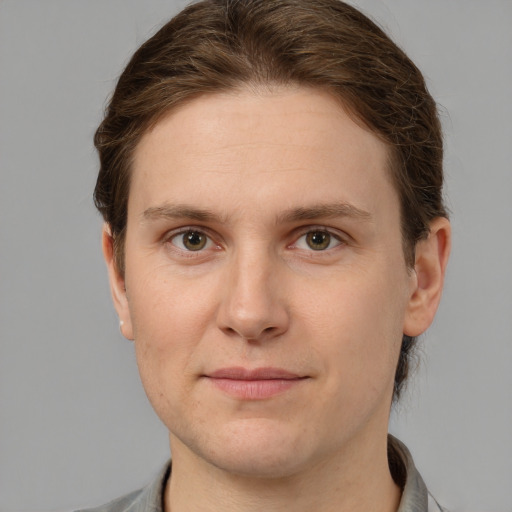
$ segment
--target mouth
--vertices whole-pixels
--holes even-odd
[[[234,398],[244,400],[264,400],[283,393],[296,387],[309,378],[283,369],[270,367],[251,369],[247,369],[240,367],[231,367],[217,370],[203,376],[216,388],[228,395]]]

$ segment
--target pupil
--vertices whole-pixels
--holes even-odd
[[[183,238],[184,238],[184,244],[189,250],[196,251],[201,249],[205,246],[206,242],[206,238],[202,234],[198,232],[191,231],[185,234]]]
[[[328,247],[330,242],[330,234],[323,232],[316,231],[318,232],[312,232],[307,235],[307,242],[310,247],[314,250],[322,250]]]

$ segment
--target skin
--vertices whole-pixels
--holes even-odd
[[[299,88],[245,89],[197,98],[167,115],[144,135],[135,152],[128,212],[124,277],[116,271],[108,225],[104,229],[103,244],[115,304],[126,338],[134,339],[141,379],[152,405],[169,430],[174,469],[165,496],[166,510],[281,510],[293,504],[293,510],[397,510],[401,492],[393,482],[387,465],[386,439],[395,370],[403,333],[416,337],[430,325],[439,302],[450,242],[449,221],[436,218],[428,239],[417,244],[415,269],[407,268],[403,255],[398,197],[389,177],[387,147],[374,135],[356,124],[326,92]],[[270,367],[288,371],[294,377],[288,382],[227,382],[214,376],[219,369],[234,368],[249,370]]]

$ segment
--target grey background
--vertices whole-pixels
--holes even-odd
[[[167,434],[148,405],[138,379],[132,346],[119,335],[100,252],[100,220],[91,203],[97,163],[91,140],[107,96],[132,51],[186,2],[166,0],[0,0],[0,510],[5,511],[51,511],[101,503],[146,483],[168,457]],[[512,179],[511,167],[512,125],[512,2],[508,0],[362,0],[354,2],[381,23],[421,67],[442,110],[447,144],[446,163],[448,203],[453,215],[454,248],[441,310],[432,329],[424,337],[420,369],[393,418],[391,429],[408,444],[434,496],[455,511],[512,511]]]

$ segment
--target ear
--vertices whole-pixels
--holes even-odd
[[[428,238],[417,243],[415,253],[414,279],[405,318],[403,333],[413,337],[420,335],[431,325],[440,302],[448,259],[451,247],[451,227],[447,218],[435,218],[430,225],[430,232]]]
[[[107,266],[109,277],[110,287],[114,305],[120,321],[120,330],[124,337],[130,340],[134,339],[133,334],[133,330],[129,308],[127,297],[124,277],[120,274],[115,261],[113,239],[110,228],[106,222],[103,227],[102,236],[102,246],[104,258]]]

